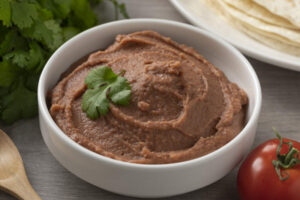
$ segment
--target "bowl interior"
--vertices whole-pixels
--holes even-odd
[[[95,27],[84,32],[71,39],[59,48],[51,57],[45,67],[42,74],[39,85],[39,95],[42,95],[39,99],[43,109],[47,110],[45,98],[47,91],[53,88],[62,73],[68,69],[68,67],[80,58],[87,55],[87,53],[102,49],[104,49],[113,42],[116,35],[129,33],[144,30],[151,30],[156,31],[165,36],[169,37],[173,40],[194,48],[208,60],[213,64],[224,72],[231,81],[236,83],[248,93],[249,103],[247,114],[247,123],[254,111],[259,112],[260,97],[260,86],[255,73],[251,66],[248,62],[237,50],[206,32],[186,24],[164,20],[142,19],[136,19],[134,20],[123,20]],[[48,111],[45,111],[47,116],[52,120]]]

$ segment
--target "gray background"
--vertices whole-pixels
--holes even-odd
[[[7,132],[18,148],[23,158],[25,167],[30,181],[36,190],[44,200],[94,200],[98,199],[113,200],[123,200],[132,198],[120,196],[100,189],[81,180],[64,169],[53,157],[45,145],[42,139],[37,118],[29,120],[20,121],[10,126],[4,126],[0,124],[0,128]],[[257,73],[262,86],[263,100],[262,110],[258,126],[256,139],[253,147],[269,139],[274,137],[271,127],[274,126],[286,137],[300,141],[300,104],[299,100],[300,96],[300,73],[279,68],[256,60],[251,58],[248,58]],[[234,200],[238,198],[236,183],[237,168],[221,180],[205,188],[179,196],[167,198],[171,200],[195,200],[197,199],[210,200],[220,199],[225,200]],[[126,3],[131,18],[137,18],[144,17],[170,19],[185,22],[187,21],[165,0],[127,0]],[[101,5],[108,9],[103,13],[106,17],[103,20],[111,19],[113,11],[111,5]],[[14,198],[0,191],[0,200],[12,200]]]

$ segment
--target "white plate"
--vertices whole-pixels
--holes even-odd
[[[196,9],[191,7],[189,3],[191,1],[198,1],[196,0],[170,0],[170,1],[180,13],[192,23],[197,26],[207,30],[221,37],[233,45],[245,54],[249,56],[268,63],[285,68],[293,70],[300,71],[300,57],[290,55],[271,48],[251,38],[242,32],[227,24],[225,20],[216,15],[215,12],[203,4],[202,6],[197,7],[197,12],[195,11]],[[199,5],[201,4],[199,1]]]

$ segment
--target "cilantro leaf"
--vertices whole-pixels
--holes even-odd
[[[11,24],[11,11],[10,4],[9,0],[1,0],[0,3],[0,20],[2,20],[3,24],[3,25],[8,26],[12,25]]]
[[[25,84],[24,82],[25,87],[29,89],[29,90],[36,91],[37,89],[39,78],[39,74],[40,76],[39,72],[35,73],[34,73],[30,72],[32,73],[27,73],[25,77]]]
[[[0,117],[6,124],[10,124],[19,119],[24,118],[29,118],[34,117],[37,113],[37,96],[36,92],[26,89],[22,84],[18,84],[20,85],[14,90],[10,93],[3,96],[0,102],[1,112],[2,110]]]
[[[46,61],[44,57],[44,51],[41,47],[37,42],[31,42],[29,45],[30,48],[28,58],[29,56],[29,59],[26,68],[28,71],[33,69],[38,66],[43,65],[44,65]],[[37,70],[38,72],[38,69]]]
[[[91,70],[85,79],[85,83],[88,89],[84,94],[82,100],[82,109],[87,115],[92,120],[96,119],[100,116],[106,115],[109,109],[109,103],[110,101],[115,104],[122,105],[128,105],[130,100],[131,94],[131,88],[126,78],[120,76],[114,73],[110,67],[106,66],[99,66],[101,67]]]
[[[72,0],[54,0],[56,7],[57,12],[58,10],[58,14],[57,14],[59,18],[63,19],[67,17],[71,10],[72,6]]]
[[[123,105],[128,105],[130,96],[131,94],[131,89],[125,77],[117,77],[116,81],[111,84],[110,89],[109,96],[112,102],[116,104]]]
[[[72,5],[72,1],[74,0],[43,0],[42,2],[41,0],[41,5],[52,13],[55,17],[56,18],[60,19],[64,19],[68,16],[71,11]]]
[[[87,0],[73,0],[72,3],[72,18],[69,18],[69,21],[70,25],[76,25],[82,29],[83,30],[92,27],[97,21],[97,17],[95,14],[92,10],[90,4]]]
[[[94,120],[95,119],[99,117],[99,115],[106,115],[108,111],[109,105],[109,101],[106,96],[107,88],[101,87],[100,88],[88,89],[85,93],[83,97],[82,104],[82,110],[87,113],[87,115],[89,118]]]
[[[63,35],[63,39],[66,41],[74,36],[80,32],[80,30],[74,27],[65,27],[62,29]]]
[[[16,67],[12,65],[12,64],[5,60],[4,59],[1,63],[0,61],[0,87],[8,88],[15,80],[17,77],[17,71]]]
[[[36,5],[31,3],[23,2],[12,1],[11,3],[12,15],[12,19],[13,23],[19,27],[21,29],[28,27],[29,27],[34,23],[32,22],[38,18],[37,8],[36,10]]]
[[[9,89],[8,88],[4,88],[0,87],[0,96],[3,96],[8,94],[9,93]],[[2,110],[1,108],[2,108],[1,103],[0,102],[0,114]]]
[[[91,71],[87,76],[85,80],[85,83],[89,89],[95,88],[98,87],[103,84],[110,84],[118,77],[112,70],[112,69],[106,66],[102,66],[98,68],[91,70]]]
[[[18,36],[16,31],[15,30],[11,30],[9,31],[5,34],[4,39],[0,44],[0,56],[1,56],[7,52],[11,51],[16,45],[16,41],[15,40]]]
[[[20,66],[21,68],[25,68],[28,62],[27,58],[28,56],[28,52],[23,50],[15,50],[17,51],[13,51],[3,56],[3,59],[9,61],[11,60],[12,62],[13,63]]]
[[[63,39],[62,30],[58,23],[54,20],[52,20],[42,21],[38,20],[29,28],[23,30],[23,34],[28,37],[34,39],[35,39],[40,42],[47,46],[50,50],[54,51],[57,48],[63,43]]]
[[[128,15],[126,7],[124,3],[120,3],[122,4],[119,4],[119,9],[121,14],[127,19],[129,19],[129,15]]]
[[[39,20],[43,20],[44,21],[48,20],[53,19],[53,13],[47,9],[42,7],[37,7],[38,16]]]
[[[14,64],[18,65],[21,68],[28,70],[28,71],[34,68],[42,62],[44,64],[43,52],[40,46],[35,42],[31,42],[29,45],[30,48],[28,52],[28,50],[16,50],[9,53],[3,56],[3,59],[6,60],[10,61]]]

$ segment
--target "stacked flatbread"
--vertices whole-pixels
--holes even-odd
[[[253,38],[269,46],[287,53],[300,56],[300,0],[199,0],[204,1],[211,7],[212,7],[226,18],[231,23]]]

